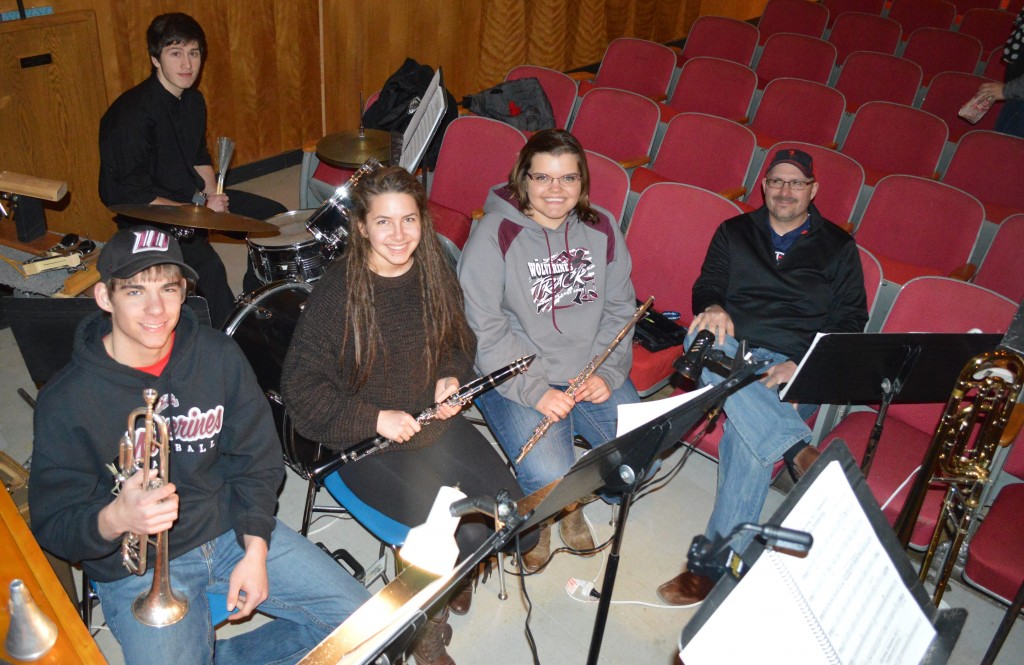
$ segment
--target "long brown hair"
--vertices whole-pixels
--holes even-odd
[[[534,156],[541,154],[550,154],[555,157],[565,154],[575,155],[577,159],[581,186],[579,198],[574,210],[581,221],[595,224],[599,219],[598,213],[591,206],[589,197],[590,175],[585,153],[583,147],[575,137],[567,131],[558,129],[549,129],[538,132],[532,136],[521,150],[509,175],[508,185],[517,202],[520,212],[528,214],[531,209],[528,193],[528,175]]]
[[[349,382],[353,390],[358,390],[368,379],[382,341],[382,334],[377,320],[370,264],[371,247],[368,239],[359,232],[359,225],[365,225],[368,211],[377,196],[390,193],[408,194],[414,199],[420,216],[421,236],[413,255],[413,266],[409,269],[419,272],[420,297],[422,304],[422,319],[419,323],[425,332],[424,351],[426,362],[425,381],[429,384],[436,380],[435,374],[442,363],[456,349],[472,349],[473,337],[465,317],[462,291],[437,237],[427,206],[425,189],[413,176],[401,167],[388,167],[363,176],[353,190],[351,214],[354,225],[348,237],[346,275],[345,330],[342,343],[342,354],[350,338],[353,342],[355,362]]]

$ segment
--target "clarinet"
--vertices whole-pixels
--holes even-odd
[[[619,332],[606,349],[594,356],[578,375],[571,380],[565,392],[569,397],[573,397],[587,379],[598,369],[626,335],[644,315],[654,302],[654,297],[650,296],[645,303],[638,308],[633,316]],[[515,460],[515,464],[520,464],[525,457],[550,427],[553,422],[546,415],[537,426],[530,438],[524,445]]]
[[[535,358],[535,354],[520,358],[488,375],[475,379],[461,386],[450,396],[442,402],[436,403],[420,411],[414,418],[424,427],[437,418],[438,413],[443,406],[463,407],[471,402],[476,396],[493,388],[513,377],[526,371]],[[352,462],[398,443],[381,435],[361,442],[342,452],[339,458],[341,464]]]

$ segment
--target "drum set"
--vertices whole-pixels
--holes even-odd
[[[196,206],[117,205],[110,210],[125,216],[187,230],[197,228],[222,231],[245,232],[249,263],[262,286],[239,297],[222,330],[236,341],[253,368],[258,382],[269,401],[282,442],[285,462],[305,478],[337,454],[299,435],[291,426],[281,393],[281,376],[284,360],[297,323],[315,283],[325,272],[329,264],[343,252],[349,235],[353,188],[362,177],[383,167],[380,161],[371,157],[318,208],[286,212],[263,221],[230,213],[220,213]]]

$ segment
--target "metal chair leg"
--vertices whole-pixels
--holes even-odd
[[[315,499],[318,492],[319,488],[314,480],[310,479],[308,483],[306,499],[302,519],[300,532],[304,537],[308,537],[308,531],[315,502]]]
[[[498,596],[499,600],[503,601],[507,600],[508,596],[506,585],[504,566],[504,553],[499,551],[497,554],[497,561],[499,585],[499,591]]]

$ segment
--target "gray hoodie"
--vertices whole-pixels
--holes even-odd
[[[485,216],[474,225],[459,263],[459,279],[464,292],[467,320],[479,339],[475,363],[479,372],[486,374],[524,355],[538,354],[529,371],[496,388],[502,395],[532,409],[551,385],[566,385],[579,374],[595,355],[603,351],[636,311],[636,301],[631,279],[631,261],[621,233],[608,211],[595,207],[601,218],[596,224],[581,223],[573,212],[557,230],[549,230],[520,212],[506,185],[491,190],[484,206]],[[632,330],[597,371],[613,391],[626,382],[632,361]]]

